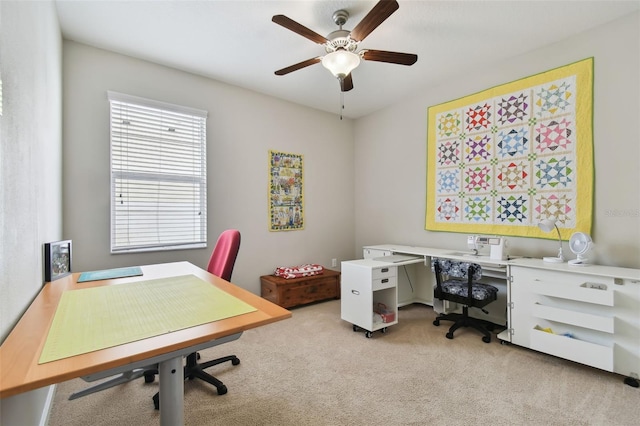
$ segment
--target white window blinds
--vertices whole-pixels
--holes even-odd
[[[139,251],[170,250],[188,248],[206,247],[206,124],[207,112],[117,93],[109,91],[111,156],[111,253]]]

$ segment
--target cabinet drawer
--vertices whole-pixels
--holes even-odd
[[[591,281],[604,284],[613,284],[613,278],[605,275],[590,274],[580,273],[579,268],[573,268],[577,271],[566,271],[546,270],[538,269],[518,268],[519,278],[529,281],[538,281],[552,283],[565,284],[569,285],[574,284],[581,284],[587,281]]]
[[[530,347],[535,350],[601,369],[608,371],[613,371],[613,348],[560,335],[545,332],[540,330],[532,329],[530,336]]]
[[[383,289],[388,288],[392,288],[396,286],[397,284],[397,277],[393,276],[391,277],[381,278],[372,280],[372,290],[374,291]]]
[[[608,306],[613,306],[614,302],[614,293],[611,287],[604,284],[599,284],[583,280],[576,283],[568,284],[558,281],[554,282],[542,281],[537,281],[533,283],[531,290],[536,293],[544,295],[577,301]]]
[[[369,259],[376,258],[384,256],[388,256],[392,254],[392,252],[388,250],[372,249],[363,249],[363,258],[365,259]]]
[[[372,270],[372,277],[374,280],[378,279],[382,279],[391,277],[395,277],[397,274],[397,268],[395,267],[385,267],[381,268],[377,268]]]
[[[608,333],[614,333],[614,318],[610,317],[585,313],[548,306],[538,303],[534,303],[532,307],[532,315],[536,317],[563,323],[591,329]]]

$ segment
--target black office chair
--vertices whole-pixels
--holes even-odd
[[[219,237],[210,258],[207,269],[210,273],[230,282],[240,245],[240,232],[234,229],[230,229],[223,232]],[[192,380],[196,378],[203,380],[215,386],[219,396],[227,393],[227,387],[218,379],[203,370],[225,362],[230,362],[234,365],[238,365],[241,361],[234,355],[227,356],[199,364],[200,353],[191,353],[186,358],[186,363],[184,367],[184,380]],[[145,383],[153,382],[158,371],[157,366],[154,368],[144,371]],[[159,409],[159,392],[153,396],[154,405],[155,409]]]
[[[480,308],[484,313],[489,314],[483,307],[496,300],[498,291],[496,287],[483,283],[477,282],[482,276],[482,269],[480,265],[473,263],[434,258],[431,263],[436,279],[436,285],[434,289],[434,297],[442,301],[446,300],[464,305],[462,314],[458,313],[441,314],[432,322],[437,327],[443,319],[454,322],[445,336],[449,339],[453,339],[455,331],[461,327],[470,327],[480,331],[483,335],[482,340],[486,343],[490,343],[493,324],[487,321],[470,317],[468,313],[469,308]]]

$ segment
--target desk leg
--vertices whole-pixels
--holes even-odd
[[[160,426],[180,426],[184,425],[184,386],[183,363],[183,356],[178,356],[159,363],[159,378],[160,390],[159,394],[160,398]]]

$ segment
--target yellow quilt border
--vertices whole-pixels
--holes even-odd
[[[427,149],[427,167],[426,230],[465,233],[472,233],[530,237],[553,239],[557,238],[557,234],[545,233],[536,226],[529,226],[438,223],[435,219],[436,193],[435,164],[429,163],[436,160],[436,117],[438,113],[498,96],[575,75],[577,92],[576,103],[576,128],[579,129],[576,142],[576,160],[580,164],[577,168],[576,209],[575,228],[559,227],[562,239],[567,241],[574,232],[590,233],[593,219],[593,190],[595,175],[593,161],[593,57],[563,66],[508,83],[481,91],[474,94],[433,106],[428,108]]]

